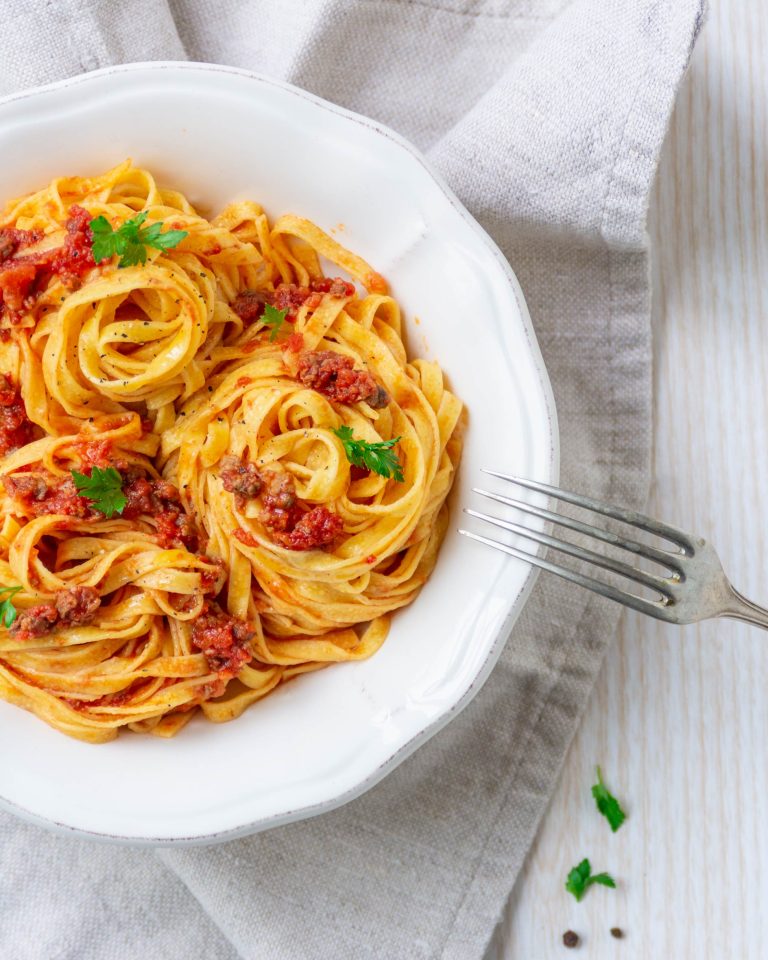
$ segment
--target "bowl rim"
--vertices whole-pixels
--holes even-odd
[[[226,74],[287,92],[387,138],[419,164],[500,266],[518,304],[522,326],[543,398],[549,429],[548,483],[558,484],[560,462],[560,440],[554,395],[521,286],[511,266],[499,247],[467,209],[427,157],[407,139],[383,123],[340,106],[290,83],[242,68],[198,61],[157,60],[132,62],[100,68],[57,81],[28,88],[0,97],[0,111],[7,105],[56,91],[86,84],[96,79],[129,73],[177,71]],[[27,821],[61,834],[133,846],[175,846],[208,845],[227,841],[331,811],[357,798],[372,788],[461,712],[481,689],[497,662],[513,627],[530,595],[539,572],[539,568],[531,565],[520,589],[482,663],[464,692],[449,704],[442,713],[404,743],[396,746],[386,759],[376,761],[374,768],[354,786],[335,795],[276,814],[262,817],[236,827],[188,836],[128,836],[74,826],[42,816],[0,794],[0,808]],[[534,553],[540,554],[544,548],[538,547]]]

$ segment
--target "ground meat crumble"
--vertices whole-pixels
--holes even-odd
[[[135,471],[129,472],[122,488],[127,500],[121,516],[126,519],[134,519],[142,515],[148,515],[155,523],[159,544],[165,548],[182,547],[192,552],[197,552],[200,545],[200,533],[193,517],[184,511],[178,489],[172,484],[164,480],[150,480],[145,476]]]
[[[240,509],[247,500],[261,495],[262,509],[259,518],[264,526],[271,531],[274,540],[284,548],[300,551],[331,545],[343,531],[343,522],[340,516],[322,505],[316,506],[305,512],[299,504],[293,478],[289,473],[258,469],[254,464],[234,458],[227,458],[222,461],[223,468],[221,473],[224,488],[235,495],[236,506]],[[244,528],[237,528],[233,535],[247,546],[254,546],[258,543]]]
[[[295,525],[301,515],[301,510],[297,503],[297,499],[293,477],[287,473],[277,473],[273,471],[264,471],[262,475],[265,483],[265,490],[262,498],[263,510],[261,517],[263,524],[273,531],[287,531]]]
[[[248,290],[238,295],[232,303],[232,307],[235,312],[246,325],[256,322],[262,317],[266,303],[286,313],[286,319],[290,322],[295,321],[298,310],[306,303],[315,308],[319,305],[324,293],[334,297],[352,298],[356,292],[353,284],[340,278],[319,278],[311,281],[309,286],[302,286],[291,283],[280,283],[273,292]]]
[[[343,521],[339,515],[329,510],[325,506],[319,505],[306,512],[290,531],[276,534],[276,539],[287,549],[301,551],[327,546],[333,543],[343,531]]]
[[[79,206],[74,204],[69,210],[69,216],[65,224],[65,238],[62,246],[32,253],[19,253],[19,249],[40,240],[43,236],[37,231],[4,230],[0,232],[0,312],[5,312],[12,324],[20,323],[22,309],[32,306],[36,291],[43,290],[48,278],[58,275],[68,287],[76,285],[82,275],[96,265],[91,251],[92,235],[90,228],[91,213]]]
[[[184,510],[178,490],[173,484],[161,479],[148,479],[142,470],[129,467],[125,461],[111,461],[108,465],[116,466],[124,478],[122,490],[128,500],[119,518],[131,520],[144,515],[154,522],[159,543],[164,548],[181,547],[196,553],[200,546],[201,535],[194,518]],[[2,477],[1,481],[7,493],[17,501],[25,513],[34,517],[54,514],[81,518],[101,519],[103,515],[84,497],[80,496],[71,477],[56,478],[35,473],[19,473]],[[90,469],[86,467],[85,472],[90,475]],[[95,444],[93,456],[97,456]]]
[[[247,500],[257,497],[265,483],[262,476],[256,465],[243,458],[237,458],[229,456],[222,459],[222,468],[220,474],[224,489],[229,492],[235,494],[235,499],[238,509],[242,509]]]
[[[191,636],[192,645],[204,654],[212,672],[216,672],[220,678],[229,678],[235,676],[243,665],[251,660],[250,640],[256,633],[251,624],[224,613],[215,603],[207,603],[192,627]]]
[[[26,414],[26,409],[19,389],[9,378],[0,374],[0,456],[4,456],[8,453],[30,442],[32,438],[32,424]]]
[[[93,620],[101,602],[96,590],[89,586],[75,586],[59,591],[56,595],[54,601],[34,606],[18,616],[10,628],[10,632],[19,639],[31,639],[45,635],[61,625],[72,626],[87,624]]]
[[[47,478],[43,475],[30,473],[19,473],[2,477],[2,483],[7,493],[16,500],[25,512],[35,517],[46,515],[61,515],[79,518],[96,517],[101,515],[78,493],[72,478]]]
[[[383,408],[389,404],[390,399],[386,391],[373,377],[368,371],[354,369],[354,362],[352,358],[334,351],[308,351],[299,356],[298,369],[298,378],[303,385],[316,390],[333,401],[341,403],[353,403],[365,400],[373,408]]]

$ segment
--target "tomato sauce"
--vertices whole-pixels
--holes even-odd
[[[211,670],[218,674],[220,678],[229,678],[235,676],[242,666],[251,660],[250,640],[255,634],[254,628],[248,623],[225,613],[213,603],[206,605],[192,627],[191,638],[192,645],[204,654]]]
[[[2,482],[7,492],[19,505],[25,514],[35,517],[46,515],[60,515],[81,518],[102,516],[78,493],[72,478],[54,478],[49,475],[19,473],[3,477]]]
[[[32,438],[32,423],[27,417],[24,403],[19,389],[6,377],[0,374],[0,456],[4,456],[11,451],[19,448],[30,442]]]
[[[232,303],[232,309],[247,326],[263,317],[265,305],[269,304],[279,311],[284,311],[286,320],[294,322],[299,309],[306,304],[311,309],[316,309],[321,302],[323,294],[329,294],[334,297],[352,298],[355,294],[354,284],[339,278],[319,278],[311,281],[309,286],[303,286],[292,283],[279,283],[273,292],[247,290],[238,295]]]
[[[344,403],[352,403],[364,401],[374,408],[382,408],[390,402],[388,394],[376,381],[368,371],[354,369],[354,359],[335,351],[325,350],[323,351],[308,351],[300,356],[298,366],[298,378],[302,384],[317,391],[335,402]]]
[[[303,551],[331,545],[343,531],[343,522],[341,517],[324,506],[319,505],[306,512],[290,531],[276,536],[279,542],[289,550]]]
[[[87,624],[93,620],[100,606],[101,601],[95,589],[89,586],[76,586],[58,591],[54,601],[34,606],[18,616],[10,628],[10,632],[18,639],[27,640],[46,635],[60,625],[71,626]]]
[[[79,205],[72,205],[65,225],[66,235],[61,247],[28,254],[15,255],[19,249],[41,239],[41,234],[34,232],[7,230],[0,232],[0,301],[11,322],[18,323],[23,310],[32,306],[36,290],[40,291],[51,276],[58,276],[69,286],[75,285],[84,273],[96,266],[91,250],[92,236],[90,226],[91,214]]]
[[[224,489],[228,492],[235,494],[235,502],[238,509],[242,509],[247,501],[258,496],[264,484],[263,477],[256,465],[242,458],[226,457],[222,461],[222,467],[220,475]]]
[[[257,540],[246,530],[244,528],[238,527],[233,532],[234,537],[247,546],[252,547],[256,547],[259,545]]]

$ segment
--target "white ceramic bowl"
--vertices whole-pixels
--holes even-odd
[[[209,212],[236,198],[258,199],[270,215],[295,211],[329,230],[343,224],[336,236],[387,277],[406,313],[410,353],[438,359],[470,412],[465,452],[453,499],[454,519],[484,465],[547,481],[557,479],[558,440],[551,390],[518,283],[501,253],[415,149],[387,128],[289,86],[231,68],[181,63],[149,63],[107,69],[0,100],[0,201],[37,188],[56,175],[97,173],[129,156]],[[134,843],[206,843],[245,834],[331,809],[370,788],[467,704],[489,674],[533,584],[529,567],[460,537],[452,523],[432,579],[412,606],[396,615],[385,646],[368,662],[340,665],[293,680],[230,724],[215,725],[196,719],[172,741],[125,734],[110,744],[94,746],[69,739],[23,711],[0,702],[0,793],[5,809],[48,826]]]

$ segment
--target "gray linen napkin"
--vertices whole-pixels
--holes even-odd
[[[63,0],[57,3],[15,0],[3,4],[4,58],[1,93],[110,64],[142,59],[206,59],[269,73],[388,123],[423,148],[508,256],[523,286],[556,394],[562,434],[562,485],[628,504],[642,504],[649,478],[650,362],[648,255],[645,221],[648,192],[673,99],[700,26],[704,0],[297,0],[242,2],[238,0]],[[17,960],[233,958],[339,960],[477,960],[482,957],[542,814],[618,617],[618,608],[549,578],[541,578],[490,680],[465,712],[368,794],[331,814],[209,849],[130,851],[48,834],[3,815],[0,819],[5,854],[0,879],[0,954]]]

